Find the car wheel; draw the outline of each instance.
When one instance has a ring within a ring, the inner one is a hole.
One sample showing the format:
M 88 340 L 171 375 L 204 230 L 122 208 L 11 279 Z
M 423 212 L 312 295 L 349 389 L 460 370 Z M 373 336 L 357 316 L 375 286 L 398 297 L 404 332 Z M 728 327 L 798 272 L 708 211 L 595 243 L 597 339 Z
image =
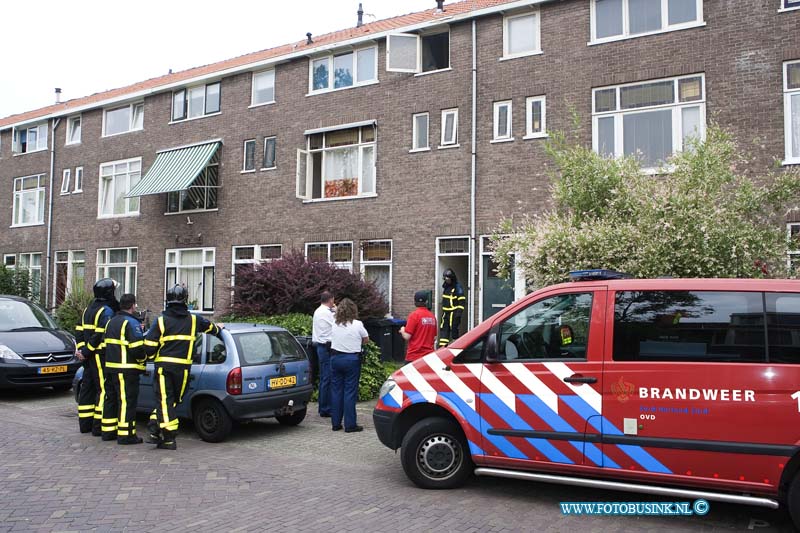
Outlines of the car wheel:
M 287 426 L 296 426 L 300 424 L 306 416 L 307 410 L 308 409 L 304 408 L 293 413 L 294 414 L 288 415 L 276 416 L 277 421 L 282 425 Z
M 800 530 L 800 473 L 794 475 L 794 477 L 790 485 L 787 497 L 787 505 L 789 513 L 795 528 Z
M 460 486 L 472 475 L 473 465 L 466 440 L 460 427 L 453 421 L 438 417 L 423 419 L 412 426 L 403 439 L 401 449 L 401 462 L 406 475 L 419 487 L 429 489 L 448 489 Z
M 220 402 L 211 398 L 207 398 L 199 401 L 193 412 L 193 420 L 195 428 L 201 439 L 207 442 L 221 442 L 228 436 L 232 428 L 232 419 Z

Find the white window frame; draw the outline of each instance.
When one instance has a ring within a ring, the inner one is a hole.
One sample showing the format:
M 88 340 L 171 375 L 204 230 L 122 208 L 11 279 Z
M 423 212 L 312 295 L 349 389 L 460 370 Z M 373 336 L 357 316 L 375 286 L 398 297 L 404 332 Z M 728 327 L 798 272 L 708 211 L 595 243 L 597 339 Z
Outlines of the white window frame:
M 102 137 L 109 137 L 126 134 L 136 131 L 142 131 L 144 122 L 144 101 L 140 101 L 120 106 L 110 107 L 103 110 Z M 126 107 L 129 107 L 129 127 L 127 130 L 115 133 L 107 133 L 106 129 L 107 123 L 107 113 L 115 111 Z M 137 127 L 137 116 L 141 116 L 141 125 Z M 139 115 L 137 115 L 137 109 L 141 110 Z
M 266 245 L 241 245 L 233 246 L 231 256 L 232 260 L 231 281 L 231 286 L 234 287 L 235 285 L 236 265 L 243 264 L 252 264 L 257 266 L 261 264 L 267 263 L 278 260 L 277 258 L 270 258 L 264 259 L 262 256 L 262 250 L 269 248 L 273 248 L 277 247 L 280 251 L 279 258 L 283 255 L 283 244 L 268 244 Z M 253 251 L 253 259 L 236 259 L 236 251 L 242 249 L 249 249 Z
M 32 126 L 17 127 L 13 128 L 12 137 L 12 151 L 13 155 L 19 155 L 47 150 L 48 145 L 49 127 L 47 122 L 43 122 Z M 37 140 L 36 147 L 32 149 L 28 140 L 31 130 L 36 130 L 36 134 Z M 19 139 L 19 135 L 21 131 L 25 131 L 26 137 L 26 147 L 25 152 L 21 151 L 21 143 Z
M 177 191 L 172 191 L 167 193 L 167 204 L 165 212 L 166 216 L 204 212 L 218 211 L 219 207 L 219 201 L 218 192 L 221 188 L 220 181 L 220 159 L 219 152 L 216 152 L 198 174 L 185 190 Z M 202 189 L 203 199 L 203 207 L 194 209 L 183 209 L 183 200 L 186 194 L 191 196 L 193 188 L 197 194 Z M 216 185 L 208 185 L 209 171 L 211 167 L 217 167 L 217 180 Z M 217 195 L 215 207 L 209 207 L 210 190 L 217 190 Z M 174 195 L 177 195 L 177 210 L 172 210 Z M 201 178 L 205 179 L 205 184 L 197 183 Z
M 392 305 L 393 279 L 393 270 L 392 266 L 394 256 L 393 243 L 392 239 L 374 239 L 372 240 L 362 241 L 360 244 L 360 250 L 359 267 L 363 278 L 365 279 L 366 270 L 371 266 L 385 267 L 388 266 L 389 270 L 389 280 L 387 300 L 388 307 L 391 313 Z M 371 243 L 389 243 L 389 260 L 369 260 L 364 258 L 364 245 Z
M 75 173 L 74 188 L 73 193 L 82 193 L 83 191 L 82 187 L 83 181 L 84 167 L 80 166 L 75 168 Z
M 390 72 L 413 73 L 420 76 L 452 70 L 452 65 L 451 34 L 449 26 L 445 29 L 440 27 L 429 30 L 422 34 L 412 33 L 392 33 L 387 36 L 386 65 L 386 71 Z M 447 32 L 448 38 L 448 66 L 444 68 L 427 71 L 423 71 L 422 58 L 422 41 L 423 37 L 442 34 Z M 391 67 L 391 42 L 392 38 L 411 39 L 415 39 L 416 49 L 416 65 L 414 69 Z
M 55 252 L 55 265 L 63 264 L 67 264 L 67 278 L 65 290 L 65 299 L 68 298 L 73 289 L 73 284 L 75 280 L 75 269 L 77 265 L 83 265 L 84 269 L 84 281 L 85 283 L 86 269 L 86 255 L 84 250 L 63 250 Z M 54 280 L 54 287 L 52 297 L 52 306 L 55 307 L 57 298 L 56 289 L 57 282 Z M 59 259 L 59 254 L 67 254 L 67 260 L 65 261 Z M 83 259 L 76 259 L 75 254 L 83 254 Z M 56 275 L 54 270 L 54 278 Z
M 142 157 L 128 159 L 101 163 L 99 167 L 98 180 L 98 219 L 117 218 L 137 216 L 140 214 L 140 198 L 125 198 L 126 203 L 125 212 L 120 214 L 113 213 L 113 205 L 111 214 L 103 214 L 103 182 L 104 178 L 103 171 L 104 167 L 112 166 L 112 168 L 119 164 L 128 164 L 128 170 L 126 174 L 127 188 L 126 193 L 132 190 L 130 165 L 135 162 L 139 162 L 139 180 L 141 179 L 142 171 Z M 115 175 L 112 170 L 112 183 L 116 181 L 113 178 Z M 129 206 L 136 205 L 135 211 Z
M 378 73 L 378 49 L 377 45 L 363 47 L 344 50 L 326 55 L 313 57 L 309 59 L 308 95 L 313 95 L 343 90 L 375 84 L 379 82 Z M 353 59 L 353 65 L 352 69 L 353 79 L 352 85 L 335 88 L 335 84 L 333 72 L 334 57 L 352 53 Z M 374 79 L 358 81 L 358 53 L 372 49 L 374 58 L 374 65 L 373 67 L 375 75 Z M 316 61 L 327 59 L 328 77 L 328 85 L 326 88 L 314 89 L 314 71 L 313 66 Z
M 493 137 L 491 142 L 495 143 L 500 142 L 508 142 L 514 140 L 513 133 L 513 100 L 504 100 L 502 101 L 497 101 L 493 103 Z M 507 122 L 508 126 L 506 132 L 499 132 L 499 121 L 500 109 L 503 107 L 507 107 Z
M 784 165 L 791 165 L 800 164 L 800 146 L 797 147 L 798 151 L 798 157 L 793 157 L 793 148 L 792 143 L 793 139 L 792 124 L 792 110 L 791 105 L 792 97 L 800 94 L 800 87 L 789 90 L 789 77 L 788 73 L 790 65 L 800 65 L 800 60 L 788 61 L 783 64 L 783 87 L 784 95 L 785 153 Z
M 16 254 L 4 254 L 3 257 L 3 264 L 6 268 L 10 269 L 14 269 L 16 265 Z
M 458 108 L 447 109 L 441 111 L 441 142 L 439 148 L 458 147 Z M 448 116 L 453 116 L 453 135 L 451 139 L 446 139 L 446 121 Z
M 537 9 L 506 16 L 503 19 L 503 55 L 501 60 L 505 60 L 542 54 L 541 43 L 541 26 L 540 11 Z M 533 17 L 535 26 L 535 46 L 533 50 L 511 54 L 509 51 L 510 43 L 509 23 L 515 19 L 525 18 L 526 17 Z
M 16 263 L 13 268 L 16 270 L 27 270 L 29 277 L 29 289 L 31 292 L 31 299 L 37 303 L 41 303 L 42 261 L 43 254 L 40 252 L 28 252 L 16 254 Z M 38 256 L 39 263 L 38 266 L 34 266 L 33 258 Z M 27 258 L 27 265 L 23 265 L 23 258 Z
M 109 278 L 111 268 L 125 268 L 125 280 L 115 279 L 120 284 L 116 291 L 120 297 L 123 293 L 131 293 L 136 294 L 138 290 L 138 247 L 118 247 L 116 248 L 103 248 L 97 249 L 96 256 L 96 279 Z M 110 262 L 110 255 L 112 251 L 119 251 L 126 250 L 126 261 L 115 263 Z M 101 254 L 106 258 L 101 260 Z
M 256 171 L 256 139 L 248 139 L 243 142 L 243 161 L 241 173 L 251 173 Z M 249 143 L 252 143 L 253 149 L 253 163 L 252 168 L 248 169 L 247 166 L 247 148 Z
M 170 124 L 174 123 L 183 122 L 200 119 L 221 114 L 221 81 L 218 80 L 213 82 L 181 88 L 176 90 L 171 93 L 171 105 Z M 203 101 L 202 105 L 203 113 L 193 117 L 189 113 L 190 103 L 189 93 L 193 90 L 199 89 L 203 88 Z M 216 111 L 208 112 L 207 108 L 208 98 L 207 99 L 208 88 L 214 85 L 218 85 L 219 103 L 219 109 Z M 183 93 L 183 113 L 181 117 L 175 119 L 175 95 L 179 93 Z
M 275 94 L 276 69 L 271 68 L 270 69 L 254 72 L 252 76 L 251 89 L 251 102 L 249 108 L 272 104 L 276 103 Z M 272 81 L 272 86 L 273 96 L 271 100 L 262 102 L 256 102 L 256 79 L 261 76 L 271 75 Z
M 779 12 L 783 12 L 792 11 L 800 9 L 800 0 L 780 0 L 780 5 Z
M 68 169 L 63 169 L 62 176 L 62 181 L 60 193 L 62 195 L 66 195 L 70 194 L 70 186 L 71 170 L 67 168 Z
M 663 33 L 685 29 L 705 26 L 703 10 L 703 0 L 696 0 L 696 20 L 678 24 L 669 25 L 668 14 L 668 0 L 661 0 L 661 11 L 662 27 L 659 29 L 641 33 L 630 34 L 629 0 L 622 0 L 622 34 L 606 37 L 599 39 L 596 36 L 596 0 L 590 0 L 591 38 L 589 45 L 593 45 L 622 40 L 641 37 Z
M 327 261 L 337 267 L 352 272 L 353 268 L 353 241 L 324 241 L 320 242 L 311 242 L 305 243 L 305 248 L 304 246 L 306 260 L 308 260 L 308 251 L 310 246 L 325 245 L 327 246 Z M 350 246 L 351 253 L 350 254 L 350 261 L 331 261 L 331 251 L 333 245 L 339 245 L 341 244 L 346 244 Z
M 264 150 L 262 158 L 262 165 L 260 170 L 273 170 L 277 168 L 277 136 L 266 136 L 264 140 L 263 146 Z M 264 166 L 265 161 L 267 152 L 267 144 L 269 140 L 273 140 L 275 145 L 274 152 L 274 158 L 273 165 L 268 167 Z
M 427 111 L 423 113 L 417 113 L 412 115 L 412 148 L 410 152 L 430 151 L 430 115 Z M 418 136 L 417 135 L 418 130 L 417 119 L 419 117 L 425 117 L 427 128 L 427 134 L 425 138 L 425 146 L 416 146 Z
M 19 227 L 35 226 L 44 224 L 45 190 L 45 174 L 32 175 L 14 178 L 13 183 L 13 187 L 12 228 Z M 35 194 L 35 200 L 34 204 L 37 217 L 35 222 L 25 223 L 17 223 L 18 219 L 22 221 L 22 212 L 21 208 L 24 195 Z M 17 183 L 24 184 L 24 180 L 37 177 L 37 187 L 33 188 L 17 190 Z M 20 206 L 20 210 L 18 213 L 18 206 Z M 41 213 L 41 219 L 38 218 Z
M 700 139 L 704 139 L 707 125 L 706 116 L 706 92 L 705 73 L 695 73 L 688 75 L 668 78 L 656 79 L 618 85 L 600 87 L 592 89 L 592 146 L 594 151 L 599 153 L 599 119 L 606 117 L 614 117 L 614 156 L 618 158 L 624 156 L 624 141 L 623 118 L 627 115 L 657 110 L 672 109 L 672 137 L 673 155 L 683 150 L 682 110 L 686 108 L 698 107 L 700 114 Z M 620 93 L 621 88 L 665 81 L 672 81 L 674 85 L 674 103 L 621 110 Z M 679 84 L 680 80 L 700 77 L 701 99 L 684 102 L 680 102 Z M 616 99 L 615 110 L 598 113 L 595 108 L 597 91 L 616 89 Z M 649 174 L 656 174 L 660 169 L 656 167 L 643 167 L 642 171 Z M 669 170 L 668 166 L 663 170 Z
M 197 298 L 198 304 L 198 312 L 205 314 L 210 314 L 214 312 L 215 287 L 212 284 L 211 293 L 211 302 L 205 301 L 205 277 L 207 269 L 212 269 L 212 277 L 215 280 L 211 283 L 216 283 L 215 248 L 211 247 L 193 248 L 166 249 L 165 272 L 165 291 L 169 289 L 172 285 L 169 275 L 170 268 L 175 270 L 175 283 L 181 283 L 181 270 L 200 268 L 201 272 L 201 283 L 202 287 Z M 201 261 L 199 265 L 185 265 L 180 262 L 181 254 L 185 252 L 192 252 L 195 251 L 201 251 Z M 191 299 L 191 288 L 186 287 L 190 290 L 190 301 Z M 207 259 L 210 253 L 211 260 Z
M 81 143 L 82 125 L 82 115 L 77 115 L 68 118 L 67 121 L 66 136 L 65 145 L 73 145 Z M 76 122 L 78 131 L 77 135 L 77 139 L 71 140 L 75 131 L 76 127 Z
M 530 139 L 543 138 L 548 137 L 546 123 L 546 96 L 535 96 L 526 98 L 526 134 L 524 139 Z M 532 112 L 533 104 L 540 101 L 541 105 L 541 131 L 533 131 Z

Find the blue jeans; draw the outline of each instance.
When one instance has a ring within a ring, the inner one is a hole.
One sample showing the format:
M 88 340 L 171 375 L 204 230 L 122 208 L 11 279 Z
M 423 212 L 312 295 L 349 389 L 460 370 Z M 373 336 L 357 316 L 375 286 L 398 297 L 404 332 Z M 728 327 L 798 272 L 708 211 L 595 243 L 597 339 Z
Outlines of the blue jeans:
M 332 410 L 331 415 L 332 427 L 341 426 L 343 416 L 345 429 L 355 428 L 356 424 L 356 403 L 358 395 L 358 388 L 361 366 L 359 354 L 337 354 L 331 356 L 331 398 Z
M 329 349 L 326 344 L 317 344 L 316 349 L 318 361 L 319 371 L 318 406 L 318 411 L 320 415 L 329 415 L 331 411 L 330 387 L 331 379 L 331 365 Z

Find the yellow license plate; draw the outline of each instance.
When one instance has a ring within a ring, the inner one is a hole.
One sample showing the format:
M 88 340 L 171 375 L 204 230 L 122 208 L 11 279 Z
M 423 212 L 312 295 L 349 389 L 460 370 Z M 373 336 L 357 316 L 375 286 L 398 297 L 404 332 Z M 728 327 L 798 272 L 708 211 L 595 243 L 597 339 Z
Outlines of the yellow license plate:
M 285 377 L 271 378 L 269 381 L 269 388 L 271 389 L 287 387 L 294 386 L 296 383 L 296 376 L 287 376 Z
M 67 365 L 59 365 L 57 366 L 40 367 L 38 370 L 40 374 L 44 374 L 63 373 L 67 372 Z

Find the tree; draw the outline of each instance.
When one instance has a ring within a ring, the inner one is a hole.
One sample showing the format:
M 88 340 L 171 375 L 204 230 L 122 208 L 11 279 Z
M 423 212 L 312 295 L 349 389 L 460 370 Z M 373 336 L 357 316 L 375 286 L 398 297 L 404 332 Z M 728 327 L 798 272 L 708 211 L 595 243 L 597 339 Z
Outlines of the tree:
M 39 295 L 32 294 L 31 287 L 31 280 L 28 271 L 23 269 L 10 269 L 0 264 L 0 294 L 19 296 L 25 298 L 31 298 L 38 299 Z
M 522 268 L 532 288 L 565 281 L 572 270 L 606 268 L 627 272 L 637 277 L 783 277 L 787 275 L 787 251 L 790 246 L 783 221 L 787 208 L 800 198 L 800 171 L 771 170 L 761 177 L 751 179 L 743 170 L 748 161 L 728 132 L 713 124 L 708 127 L 705 140 L 690 139 L 687 150 L 672 157 L 656 176 L 644 174 L 635 158 L 610 159 L 602 156 L 561 134 L 553 134 L 546 148 L 557 169 L 552 186 L 552 207 L 549 211 L 517 220 L 505 219 L 492 238 L 495 254 L 502 273 L 508 275 L 511 267 L 511 254 L 516 253 L 516 268 Z

